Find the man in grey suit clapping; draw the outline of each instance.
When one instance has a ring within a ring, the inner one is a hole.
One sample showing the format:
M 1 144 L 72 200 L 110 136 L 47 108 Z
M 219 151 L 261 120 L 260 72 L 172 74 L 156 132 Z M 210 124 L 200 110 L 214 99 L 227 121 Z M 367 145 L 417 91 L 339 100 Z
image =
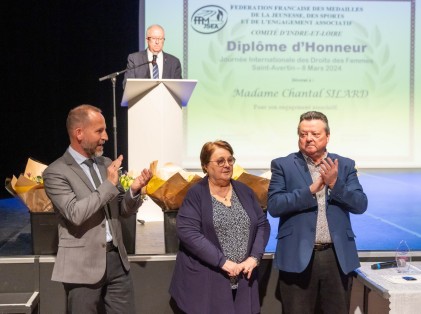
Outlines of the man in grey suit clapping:
M 82 105 L 70 110 L 66 125 L 70 140 L 70 144 L 64 155 L 52 163 L 43 173 L 45 191 L 52 201 L 59 223 L 59 246 L 51 280 L 63 282 L 67 297 L 67 313 L 98 313 L 98 305 L 103 302 L 106 313 L 135 313 L 133 288 L 126 251 L 123 243 L 120 218 L 134 215 L 142 204 L 141 189 L 146 186 L 152 175 L 150 171 L 145 169 L 135 180 L 126 193 L 119 182 L 119 169 L 123 159 L 121 155 L 114 161 L 102 156 L 104 143 L 108 140 L 105 121 L 100 109 L 90 105 Z

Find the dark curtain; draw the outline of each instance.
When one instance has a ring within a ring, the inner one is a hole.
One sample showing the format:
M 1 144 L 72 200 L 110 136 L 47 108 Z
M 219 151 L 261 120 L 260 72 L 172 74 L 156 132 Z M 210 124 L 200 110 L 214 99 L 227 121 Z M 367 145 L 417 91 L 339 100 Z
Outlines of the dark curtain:
M 2 84 L 1 127 L 0 198 L 10 196 L 3 187 L 4 179 L 23 172 L 28 156 L 48 164 L 63 154 L 69 143 L 65 125 L 66 115 L 71 108 L 80 104 L 87 103 L 100 107 L 106 118 L 109 139 L 104 154 L 110 157 L 114 156 L 112 84 L 110 80 L 99 82 L 99 78 L 126 68 L 127 54 L 139 50 L 139 0 L 91 0 L 21 1 L 3 1 L 1 5 L 2 43 Z M 121 75 L 116 82 L 117 122 L 117 135 L 118 152 L 127 155 L 127 109 L 119 106 L 123 92 Z

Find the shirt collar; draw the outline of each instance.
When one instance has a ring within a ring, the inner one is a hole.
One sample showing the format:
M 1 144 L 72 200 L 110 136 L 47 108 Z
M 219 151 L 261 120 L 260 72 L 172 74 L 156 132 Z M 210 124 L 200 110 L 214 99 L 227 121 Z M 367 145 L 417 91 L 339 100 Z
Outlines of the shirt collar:
M 147 50 L 148 60 L 152 60 L 154 54 L 148 49 Z M 163 60 L 163 54 L 162 49 L 157 55 L 156 53 L 157 57 L 157 60 Z
M 70 154 L 80 166 L 87 158 L 75 150 L 69 145 L 68 150 L 68 151 Z M 96 159 L 94 158 L 93 158 L 94 160 Z
M 311 164 L 317 166 L 321 165 L 320 164 L 316 165 L 312 159 L 308 156 L 306 154 L 302 153 L 303 156 L 307 164 Z M 328 154 L 326 150 L 323 156 L 323 159 L 327 158 L 327 156 Z

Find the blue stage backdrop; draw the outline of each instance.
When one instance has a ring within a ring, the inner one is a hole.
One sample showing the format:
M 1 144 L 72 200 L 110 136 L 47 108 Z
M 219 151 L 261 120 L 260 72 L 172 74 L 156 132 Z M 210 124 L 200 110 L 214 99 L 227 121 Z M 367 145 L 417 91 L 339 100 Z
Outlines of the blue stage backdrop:
M 352 224 L 356 237 L 357 247 L 359 251 L 395 251 L 401 240 L 406 240 L 411 250 L 417 251 L 421 251 L 421 169 L 416 170 L 399 171 L 387 170 L 361 170 L 359 173 L 359 179 L 368 197 L 368 210 L 362 215 L 351 215 Z M 276 237 L 278 224 L 278 220 L 269 216 L 270 222 L 272 227 L 270 240 L 266 249 L 267 252 L 274 252 L 276 247 Z

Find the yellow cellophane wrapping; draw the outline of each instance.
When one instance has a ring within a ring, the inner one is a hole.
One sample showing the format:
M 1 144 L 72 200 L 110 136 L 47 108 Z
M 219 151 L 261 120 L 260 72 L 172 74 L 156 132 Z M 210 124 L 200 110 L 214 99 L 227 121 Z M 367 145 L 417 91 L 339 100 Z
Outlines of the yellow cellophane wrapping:
M 158 161 L 151 162 L 150 168 L 153 174 L 153 176 L 146 187 L 146 193 L 157 205 L 161 207 L 163 211 L 169 211 L 179 209 L 189 188 L 199 181 L 202 177 L 195 173 L 188 172 L 172 164 L 168 164 L 159 170 L 157 167 Z M 267 194 L 270 179 L 260 176 L 258 176 L 247 173 L 242 167 L 235 165 L 233 171 L 232 178 L 249 186 L 255 193 L 261 208 L 266 209 L 267 205 Z
M 19 197 L 31 212 L 53 212 L 53 207 L 51 201 L 45 193 L 42 177 L 42 173 L 47 166 L 30 158 L 29 157 L 24 173 L 17 178 L 14 176 L 5 188 L 15 196 Z

